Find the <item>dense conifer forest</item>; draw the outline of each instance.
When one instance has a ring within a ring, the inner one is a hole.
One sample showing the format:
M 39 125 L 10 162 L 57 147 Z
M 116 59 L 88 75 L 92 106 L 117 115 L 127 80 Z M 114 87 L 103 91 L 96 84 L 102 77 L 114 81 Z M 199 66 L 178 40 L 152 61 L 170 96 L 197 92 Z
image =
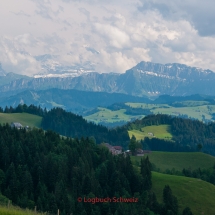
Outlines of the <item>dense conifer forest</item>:
M 60 108 L 54 108 L 48 112 L 43 116 L 42 123 L 42 128 L 46 130 L 50 129 L 51 130 L 55 131 L 65 136 L 81 138 L 81 137 L 94 136 L 95 139 L 98 144 L 105 142 L 111 143 L 113 145 L 120 145 L 126 148 L 129 142 L 129 136 L 127 130 L 123 128 L 119 127 L 113 129 L 109 129 L 106 127 L 101 125 L 97 125 L 91 122 L 87 122 L 82 116 L 80 116 L 67 112 L 64 110 Z
M 0 189 L 2 194 L 11 199 L 13 203 L 23 207 L 33 208 L 36 204 L 38 210 L 45 211 L 56 214 L 57 209 L 60 209 L 62 215 L 67 214 L 111 215 L 112 214 L 124 215 L 137 214 L 142 215 L 165 214 L 171 210 L 173 215 L 178 213 L 178 208 L 176 199 L 171 192 L 171 188 L 168 187 L 164 189 L 164 195 L 169 196 L 174 200 L 166 202 L 165 197 L 163 204 L 158 204 L 155 194 L 150 191 L 152 186 L 151 177 L 151 165 L 148 158 L 141 161 L 141 171 L 134 169 L 129 156 L 120 155 L 116 157 L 110 153 L 107 148 L 96 144 L 93 138 L 83 138 L 79 139 L 63 138 L 58 134 L 52 131 L 45 132 L 41 129 L 25 130 L 27 129 L 15 129 L 7 125 L 0 125 Z M 93 204 L 84 200 L 94 198 L 110 198 L 113 202 L 97 203 Z M 126 203 L 121 201 L 124 198 L 131 198 L 132 202 Z M 82 198 L 82 202 L 78 202 L 78 198 Z M 116 203 L 114 199 L 122 202 Z

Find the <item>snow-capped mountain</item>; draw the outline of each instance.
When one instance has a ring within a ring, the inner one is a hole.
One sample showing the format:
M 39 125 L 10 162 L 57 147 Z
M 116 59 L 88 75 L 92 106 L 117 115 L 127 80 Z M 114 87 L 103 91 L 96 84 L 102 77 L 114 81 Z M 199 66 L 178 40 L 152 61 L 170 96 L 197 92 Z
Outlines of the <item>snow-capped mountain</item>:
M 41 70 L 38 74 L 34 75 L 34 78 L 50 78 L 57 77 L 61 78 L 72 77 L 76 77 L 86 73 L 93 72 L 95 72 L 94 68 L 92 64 L 93 63 L 88 62 L 82 65 L 77 64 L 73 65 L 62 65 L 64 64 L 59 61 L 59 56 L 55 55 L 45 54 L 46 55 L 35 56 L 35 58 L 41 65 Z
M 56 66 L 52 72 L 53 73 L 42 74 L 38 75 L 33 78 L 23 78 L 17 79 L 0 87 L 0 92 L 21 91 L 29 89 L 37 90 L 54 88 L 65 89 L 73 89 L 87 91 L 117 93 L 139 96 L 158 96 L 164 94 L 182 96 L 196 94 L 215 95 L 215 73 L 209 70 L 205 70 L 195 67 L 191 67 L 181 64 L 160 64 L 148 62 L 140 62 L 139 64 L 122 74 L 116 73 L 98 73 L 91 70 L 77 68 L 65 67 L 61 65 Z M 48 62 L 46 58 L 44 62 Z

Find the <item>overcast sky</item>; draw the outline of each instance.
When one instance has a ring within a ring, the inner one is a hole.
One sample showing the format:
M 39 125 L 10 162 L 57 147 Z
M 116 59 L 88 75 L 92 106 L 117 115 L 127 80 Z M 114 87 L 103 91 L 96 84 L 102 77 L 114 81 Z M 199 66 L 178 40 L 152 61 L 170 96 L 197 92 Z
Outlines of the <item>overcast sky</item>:
M 0 4 L 0 61 L 4 70 L 8 72 L 14 72 L 22 74 L 32 75 L 39 72 L 41 67 L 40 63 L 35 60 L 34 56 L 48 54 L 57 55 L 57 61 L 64 65 L 84 64 L 90 61 L 94 66 L 96 71 L 101 72 L 122 72 L 134 66 L 141 61 L 149 61 L 159 63 L 171 63 L 175 62 L 208 69 L 215 71 L 215 0 L 183 0 L 185 1 L 177 0 L 172 1 L 166 0 L 72 0 L 2 0 Z

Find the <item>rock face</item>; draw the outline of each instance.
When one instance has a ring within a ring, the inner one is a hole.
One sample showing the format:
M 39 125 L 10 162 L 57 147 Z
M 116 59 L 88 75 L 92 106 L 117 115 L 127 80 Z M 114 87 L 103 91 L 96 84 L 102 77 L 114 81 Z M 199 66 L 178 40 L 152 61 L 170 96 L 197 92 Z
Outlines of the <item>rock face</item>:
M 215 73 L 209 70 L 205 70 L 195 67 L 191 67 L 181 64 L 160 64 L 148 62 L 140 62 L 139 64 L 122 74 L 112 73 L 101 74 L 94 72 L 81 73 L 74 77 L 49 77 L 49 76 L 37 78 L 31 78 L 21 77 L 4 84 L 1 82 L 0 91 L 1 92 L 17 91 L 18 92 L 29 89 L 34 90 L 41 90 L 53 88 L 66 89 L 74 89 L 78 90 L 99 92 L 122 93 L 137 96 L 156 96 L 165 94 L 179 96 L 196 94 L 215 95 Z M 0 77 L 0 83 L 2 78 Z
M 125 72 L 124 76 L 128 76 L 125 80 L 132 80 L 133 84 L 133 89 L 127 89 L 127 91 L 131 91 L 137 95 L 143 94 L 148 95 L 160 95 L 164 94 L 173 95 L 178 95 L 180 96 L 185 95 L 198 94 L 197 93 L 209 95 L 214 95 L 215 93 L 210 90 L 215 89 L 214 83 L 215 79 L 215 73 L 209 70 L 204 70 L 199 68 L 193 67 L 189 67 L 185 65 L 181 64 L 164 64 L 166 65 L 152 63 L 148 62 L 141 62 L 137 66 Z M 126 87 L 129 87 L 128 82 Z

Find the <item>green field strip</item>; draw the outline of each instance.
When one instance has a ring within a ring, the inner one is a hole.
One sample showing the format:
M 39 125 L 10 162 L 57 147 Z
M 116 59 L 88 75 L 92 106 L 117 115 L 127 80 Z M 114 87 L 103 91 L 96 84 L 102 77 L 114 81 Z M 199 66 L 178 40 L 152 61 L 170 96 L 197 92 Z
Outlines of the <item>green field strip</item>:
M 2 124 L 6 123 L 10 124 L 12 122 L 18 122 L 22 124 L 23 126 L 36 127 L 40 128 L 41 126 L 42 117 L 36 115 L 25 113 L 0 113 L 0 123 Z
M 155 164 L 155 165 L 157 169 L 159 168 L 161 172 L 163 172 L 167 170 L 167 169 L 172 170 L 173 168 L 178 171 L 182 171 L 184 167 L 186 169 L 190 168 L 192 170 L 200 168 L 203 169 L 208 169 L 212 168 L 215 163 L 215 157 L 210 155 L 199 152 L 152 152 L 144 156 L 148 156 L 151 163 Z M 140 163 L 141 157 L 136 156 L 132 156 L 131 158 L 134 165 L 139 165 Z

